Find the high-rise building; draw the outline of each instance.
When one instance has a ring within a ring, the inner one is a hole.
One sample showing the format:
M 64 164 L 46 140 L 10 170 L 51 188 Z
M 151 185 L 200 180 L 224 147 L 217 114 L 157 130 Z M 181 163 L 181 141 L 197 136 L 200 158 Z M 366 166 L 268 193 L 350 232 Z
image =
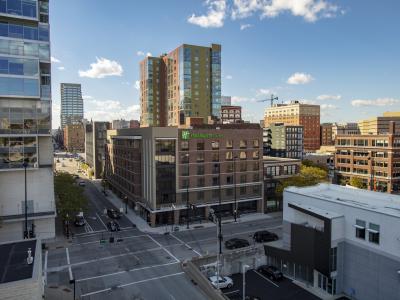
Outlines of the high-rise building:
M 111 129 L 110 122 L 92 122 L 85 126 L 85 159 L 86 163 L 90 166 L 93 172 L 93 175 L 95 179 L 101 178 L 103 171 L 105 158 L 105 154 L 106 136 L 107 130 Z
M 358 135 L 360 134 L 360 130 L 358 124 L 356 123 L 344 123 L 340 124 L 336 123 L 333 123 L 332 128 L 332 137 L 333 141 L 334 141 L 337 135 Z
M 51 131 L 51 67 L 49 33 L 49 1 L 0 1 L 0 20 L 1 28 L 0 32 L 1 56 L 0 83 L 0 215 L 1 222 L 0 231 L 0 241 L 7 241 L 36 236 L 43 239 L 55 237 L 55 210 L 53 176 L 53 149 Z M 24 169 L 26 167 L 26 186 Z
M 64 128 L 68 124 L 74 124 L 81 123 L 84 115 L 83 108 L 83 102 L 81 90 L 81 84 L 67 83 L 61 83 L 61 127 Z
M 289 104 L 276 104 L 266 109 L 264 119 L 264 126 L 267 127 L 271 124 L 276 123 L 283 123 L 286 125 L 302 125 L 304 128 L 304 150 L 307 152 L 313 152 L 319 149 L 320 145 L 320 105 L 303 104 L 298 101 L 293 101 Z
M 389 125 L 391 121 L 395 121 L 396 131 L 400 131 L 400 112 L 385 112 L 383 116 L 379 116 L 368 119 L 362 120 L 358 122 L 359 130 L 360 128 L 360 133 L 365 135 L 368 134 L 378 134 L 387 133 L 389 130 Z
M 391 193 L 393 192 L 398 193 L 400 190 L 400 133 L 395 131 L 395 124 L 391 121 L 389 132 L 384 134 L 350 135 L 340 135 L 336 136 L 335 147 L 336 151 L 335 158 L 335 172 L 344 180 L 348 182 L 353 178 L 359 178 L 366 189 Z
M 224 106 L 230 106 L 232 105 L 231 96 L 221 96 L 221 105 Z
M 321 146 L 330 146 L 334 145 L 333 132 L 332 133 L 333 125 L 332 123 L 324 123 L 320 125 L 320 138 Z
M 219 118 L 221 105 L 221 46 L 217 44 L 212 44 L 211 47 L 207 47 L 183 44 L 171 52 L 157 57 L 146 57 L 140 64 L 140 69 L 141 127 L 158 126 L 175 126 L 185 124 L 186 117 L 202 117 L 205 122 L 207 121 L 209 116 Z
M 294 158 L 301 159 L 303 158 L 304 146 L 303 142 L 304 140 L 304 131 L 303 126 L 295 125 L 285 125 L 282 123 L 274 123 L 269 126 L 264 128 L 263 133 L 263 151 L 264 155 L 278 157 Z

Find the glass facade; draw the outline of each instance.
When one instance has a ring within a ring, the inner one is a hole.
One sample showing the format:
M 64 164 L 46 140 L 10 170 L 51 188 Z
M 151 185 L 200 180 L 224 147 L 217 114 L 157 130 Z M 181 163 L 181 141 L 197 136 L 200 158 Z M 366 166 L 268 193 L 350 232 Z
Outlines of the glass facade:
M 156 166 L 156 198 L 157 204 L 164 205 L 177 202 L 176 201 L 176 141 L 172 139 L 170 140 L 155 140 L 156 152 L 155 158 Z
M 77 84 L 61 83 L 61 127 L 64 128 L 68 124 L 75 124 L 81 122 L 83 118 L 83 102 L 81 90 L 81 85 Z
M 7 14 L 8 21 L 0 21 L 0 169 L 21 168 L 24 160 L 28 161 L 28 166 L 33 167 L 38 161 L 38 135 L 50 135 L 51 125 L 51 76 L 48 13 L 48 1 L 26 0 L 0 0 L 0 14 Z M 47 18 L 39 21 L 39 11 L 41 16 L 46 14 Z
M 211 54 L 211 103 L 212 107 L 211 112 L 213 116 L 220 117 L 221 105 L 221 51 L 212 49 Z

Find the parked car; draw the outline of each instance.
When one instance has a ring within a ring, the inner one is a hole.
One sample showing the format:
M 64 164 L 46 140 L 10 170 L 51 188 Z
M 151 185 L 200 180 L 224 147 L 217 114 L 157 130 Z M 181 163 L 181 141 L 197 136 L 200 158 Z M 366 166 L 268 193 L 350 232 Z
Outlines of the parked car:
M 220 277 L 214 276 L 212 276 L 208 278 L 212 285 L 216 288 L 231 288 L 233 285 L 233 280 L 229 277 L 224 277 L 218 276 Z
M 277 268 L 273 266 L 265 265 L 263 265 L 259 267 L 258 266 L 257 271 L 267 277 L 276 281 L 283 279 L 283 275 L 281 271 Z
M 279 239 L 279 237 L 274 233 L 264 230 L 262 231 L 258 231 L 254 233 L 253 238 L 257 243 L 266 242 L 275 241 Z
M 113 209 L 107 209 L 107 214 L 110 218 L 115 219 L 119 219 L 121 216 L 120 212 L 117 211 Z
M 250 244 L 247 240 L 238 238 L 233 238 L 226 241 L 225 242 L 225 247 L 228 249 L 233 249 L 246 247 L 250 246 Z
M 79 186 L 85 186 L 86 185 L 85 181 L 79 181 Z
M 74 225 L 78 227 L 81 227 L 85 225 L 86 224 L 85 220 L 83 216 L 77 215 L 75 218 Z
M 118 223 L 115 221 L 111 221 L 107 223 L 107 228 L 108 226 L 109 231 L 115 232 L 116 231 L 120 231 L 120 227 Z

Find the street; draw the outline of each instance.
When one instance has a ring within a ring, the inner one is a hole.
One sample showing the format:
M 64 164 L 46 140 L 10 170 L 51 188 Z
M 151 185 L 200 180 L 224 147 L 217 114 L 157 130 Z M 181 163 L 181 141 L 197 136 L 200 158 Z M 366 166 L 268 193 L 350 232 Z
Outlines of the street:
M 105 213 L 104 208 L 118 210 L 89 179 L 81 179 L 86 181 L 85 193 L 89 201 L 88 211 L 83 214 L 87 222 L 87 226 L 81 227 L 70 226 L 73 233 L 72 241 L 68 246 L 49 250 L 45 253 L 47 281 L 48 288 L 68 287 L 73 291 L 73 286 L 69 283 L 71 279 L 75 279 L 76 298 L 81 299 L 187 299 L 189 294 L 191 299 L 206 299 L 205 295 L 185 276 L 180 266 L 180 262 L 193 257 L 217 252 L 218 246 L 215 226 L 194 229 L 167 234 L 145 233 L 135 228 L 131 221 L 124 215 L 116 221 L 120 224 L 121 231 L 115 232 L 108 232 L 106 224 L 111 220 Z M 234 237 L 244 238 L 252 242 L 252 236 L 255 231 L 262 229 L 267 229 L 281 236 L 281 218 L 269 218 L 249 222 L 231 223 L 223 225 L 224 240 Z

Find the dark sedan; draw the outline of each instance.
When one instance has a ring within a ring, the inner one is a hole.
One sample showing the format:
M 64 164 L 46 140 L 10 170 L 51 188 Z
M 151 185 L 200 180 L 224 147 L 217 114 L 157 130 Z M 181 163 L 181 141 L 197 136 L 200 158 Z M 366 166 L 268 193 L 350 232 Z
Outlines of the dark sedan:
M 279 239 L 279 237 L 274 233 L 264 230 L 262 231 L 258 231 L 254 233 L 253 238 L 257 243 L 266 242 L 275 241 Z
M 109 231 L 115 232 L 116 231 L 120 231 L 120 227 L 118 223 L 115 221 L 111 221 L 107 223 L 107 228 L 108 226 Z
M 263 265 L 257 268 L 257 270 L 258 272 L 267 277 L 273 280 L 277 281 L 283 279 L 283 275 L 281 271 L 277 268 L 273 266 Z
M 233 238 L 226 241 L 225 242 L 225 247 L 228 249 L 234 249 L 246 247 L 250 246 L 250 244 L 247 240 L 238 238 Z
M 117 211 L 113 209 L 107 209 L 107 214 L 110 218 L 115 219 L 119 219 L 121 216 L 120 212 Z

